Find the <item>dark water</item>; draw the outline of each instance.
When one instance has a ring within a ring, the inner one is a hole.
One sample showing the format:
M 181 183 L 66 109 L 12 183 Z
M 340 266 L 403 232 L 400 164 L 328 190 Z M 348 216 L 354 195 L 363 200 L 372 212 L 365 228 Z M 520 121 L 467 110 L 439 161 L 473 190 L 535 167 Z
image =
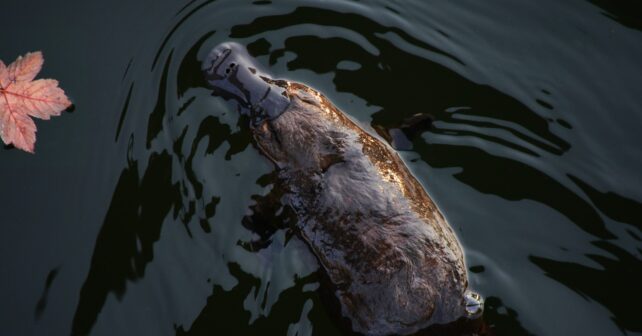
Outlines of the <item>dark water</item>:
M 639 1 L 383 1 L 194 1 L 188 2 L 4 1 L 0 13 L 0 58 L 6 62 L 30 50 L 43 50 L 46 60 L 43 76 L 57 78 L 76 104 L 73 111 L 47 122 L 40 122 L 35 156 L 12 149 L 0 150 L 0 335 L 167 335 L 235 334 L 240 335 L 340 335 L 340 326 L 320 294 L 318 267 L 302 242 L 288 230 L 288 219 L 263 203 L 271 189 L 273 168 L 251 143 L 249 131 L 232 106 L 211 94 L 202 81 L 199 62 L 215 44 L 229 40 L 240 42 L 277 76 L 307 83 L 323 92 L 356 120 L 385 137 L 418 114 L 431 116 L 436 122 L 404 129 L 413 148 L 400 154 L 436 201 L 458 234 L 465 249 L 472 287 L 486 296 L 485 324 L 497 335 L 630 335 L 642 333 L 642 50 L 642 12 Z

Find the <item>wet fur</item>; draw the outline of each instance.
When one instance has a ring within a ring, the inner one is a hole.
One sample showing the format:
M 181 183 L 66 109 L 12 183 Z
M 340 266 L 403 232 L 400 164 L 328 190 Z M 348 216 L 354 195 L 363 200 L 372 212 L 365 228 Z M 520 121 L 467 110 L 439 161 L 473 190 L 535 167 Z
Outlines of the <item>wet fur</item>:
M 307 242 L 335 287 L 342 314 L 350 318 L 353 330 L 369 335 L 404 334 L 411 333 L 434 324 L 445 324 L 465 316 L 464 293 L 467 287 L 467 278 L 462 250 L 452 230 L 432 200 L 390 146 L 359 127 L 318 92 L 302 84 L 283 82 L 292 104 L 279 117 L 256 126 L 252 129 L 258 146 L 279 168 L 279 176 L 287 193 L 284 200 L 296 211 L 300 236 Z

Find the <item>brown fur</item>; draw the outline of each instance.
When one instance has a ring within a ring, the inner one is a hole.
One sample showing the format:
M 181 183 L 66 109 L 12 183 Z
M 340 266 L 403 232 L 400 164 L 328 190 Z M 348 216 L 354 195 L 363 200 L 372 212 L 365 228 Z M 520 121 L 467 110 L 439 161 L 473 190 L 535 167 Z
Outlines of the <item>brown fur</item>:
M 266 121 L 253 129 L 257 145 L 280 169 L 280 175 L 288 192 L 288 201 L 299 217 L 298 228 L 301 236 L 308 244 L 336 288 L 335 294 L 340 304 L 342 314 L 350 319 L 354 331 L 371 335 L 408 334 L 435 324 L 445 324 L 465 316 L 464 295 L 467 288 L 467 275 L 461 248 L 452 230 L 439 210 L 424 189 L 389 145 L 365 131 L 338 109 L 325 96 L 302 84 L 283 82 L 291 101 L 290 107 L 274 120 Z

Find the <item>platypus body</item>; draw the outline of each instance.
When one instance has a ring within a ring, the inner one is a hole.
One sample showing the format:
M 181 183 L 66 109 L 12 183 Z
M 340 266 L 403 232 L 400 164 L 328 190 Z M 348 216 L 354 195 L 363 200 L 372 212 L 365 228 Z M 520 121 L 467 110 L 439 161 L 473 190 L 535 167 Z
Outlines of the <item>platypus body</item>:
M 260 151 L 274 163 L 287 192 L 285 201 L 296 212 L 298 234 L 308 245 L 332 283 L 341 308 L 341 314 L 349 319 L 353 331 L 368 335 L 410 334 L 435 324 L 446 324 L 464 317 L 478 316 L 482 308 L 481 297 L 468 290 L 467 274 L 462 249 L 453 231 L 438 208 L 395 151 L 386 143 L 362 129 L 319 92 L 303 84 L 271 78 L 262 71 L 241 45 L 234 43 L 225 43 L 215 47 L 203 63 L 203 71 L 215 94 L 237 102 L 242 113 L 250 115 L 252 132 Z

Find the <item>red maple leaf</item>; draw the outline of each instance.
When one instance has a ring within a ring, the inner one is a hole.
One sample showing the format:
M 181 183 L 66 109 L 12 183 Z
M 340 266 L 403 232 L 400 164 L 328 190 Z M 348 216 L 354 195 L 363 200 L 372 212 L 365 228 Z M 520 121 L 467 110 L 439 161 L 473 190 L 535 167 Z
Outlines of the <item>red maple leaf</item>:
M 33 153 L 34 149 L 36 128 L 35 124 L 31 117 L 47 120 L 52 116 L 57 116 L 71 105 L 63 90 L 58 87 L 58 81 L 51 79 L 34 79 L 41 70 L 44 60 L 41 52 L 32 52 L 18 58 L 8 67 L 0 60 L 0 136 L 6 145 L 11 143 L 17 148 Z

